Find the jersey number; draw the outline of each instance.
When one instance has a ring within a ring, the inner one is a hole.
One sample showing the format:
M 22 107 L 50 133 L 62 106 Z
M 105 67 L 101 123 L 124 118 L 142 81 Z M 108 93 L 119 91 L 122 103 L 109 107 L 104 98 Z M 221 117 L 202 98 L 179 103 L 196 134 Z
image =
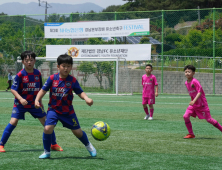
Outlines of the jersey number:
M 78 124 L 75 119 L 75 118 L 72 119 L 74 124 L 73 126 L 78 126 Z

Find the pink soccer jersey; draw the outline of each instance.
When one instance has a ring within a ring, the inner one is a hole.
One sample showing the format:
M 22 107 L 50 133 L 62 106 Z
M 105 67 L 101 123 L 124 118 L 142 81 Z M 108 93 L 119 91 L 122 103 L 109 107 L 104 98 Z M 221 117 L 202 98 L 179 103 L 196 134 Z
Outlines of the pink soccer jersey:
M 193 105 L 194 108 L 205 107 L 209 108 L 208 107 L 208 104 L 206 99 L 205 94 L 201 85 L 197 79 L 193 78 L 189 84 L 186 80 L 185 84 L 187 88 L 188 92 L 191 97 L 191 101 L 192 100 L 196 97 L 197 93 L 201 92 L 201 96 L 200 97 Z
M 157 84 L 158 86 L 158 83 L 155 76 L 151 74 L 148 78 L 146 74 L 145 73 L 142 77 L 142 81 L 143 91 L 142 97 L 150 98 L 154 98 L 155 96 L 155 88 L 154 88 Z

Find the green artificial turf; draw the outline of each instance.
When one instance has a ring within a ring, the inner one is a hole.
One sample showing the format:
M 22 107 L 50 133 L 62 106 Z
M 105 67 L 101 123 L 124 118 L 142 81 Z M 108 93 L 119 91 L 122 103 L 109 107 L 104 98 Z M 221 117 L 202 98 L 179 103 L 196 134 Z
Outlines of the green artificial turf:
M 167 95 L 160 95 L 156 99 L 153 121 L 143 119 L 145 115 L 142 105 L 141 95 L 125 96 L 101 95 L 88 95 L 95 101 L 92 107 L 87 106 L 84 101 L 75 96 L 73 104 L 82 129 L 87 133 L 89 139 L 97 150 L 97 157 L 92 158 L 81 142 L 72 134 L 70 130 L 63 128 L 61 122 L 56 126 L 55 131 L 58 144 L 65 150 L 62 152 L 51 151 L 51 159 L 43 160 L 38 159 L 39 155 L 43 152 L 42 138 L 43 128 L 38 120 L 33 118 L 29 113 L 26 113 L 26 121 L 20 120 L 17 126 L 5 146 L 6 153 L 0 153 L 0 169 L 34 169 L 61 169 L 92 170 L 100 169 L 119 170 L 130 169 L 134 170 L 143 169 L 176 169 L 195 169 L 221 169 L 222 165 L 221 157 L 222 153 L 222 135 L 220 131 L 206 121 L 193 118 L 191 120 L 196 139 L 182 139 L 188 133 L 184 123 L 183 116 L 190 100 L 189 96 Z M 13 95 L 9 92 L 0 92 L 0 137 L 4 129 L 10 120 L 13 103 Z M 108 123 L 111 129 L 111 136 L 105 141 L 97 141 L 93 139 L 90 132 L 92 125 L 98 121 L 104 121 Z M 212 117 L 222 124 L 221 106 L 222 96 L 207 96 L 208 101 Z M 47 94 L 42 101 L 47 109 L 48 98 Z

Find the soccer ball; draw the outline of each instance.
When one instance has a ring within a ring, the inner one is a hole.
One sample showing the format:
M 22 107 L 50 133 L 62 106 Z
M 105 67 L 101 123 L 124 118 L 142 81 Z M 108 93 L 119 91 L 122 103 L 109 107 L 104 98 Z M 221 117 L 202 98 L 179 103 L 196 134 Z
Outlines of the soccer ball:
M 91 129 L 91 133 L 94 139 L 99 140 L 97 141 L 102 141 L 107 139 L 110 135 L 110 130 L 111 132 L 109 125 L 106 123 L 102 121 L 98 121 L 100 122 L 97 122 L 93 125 Z

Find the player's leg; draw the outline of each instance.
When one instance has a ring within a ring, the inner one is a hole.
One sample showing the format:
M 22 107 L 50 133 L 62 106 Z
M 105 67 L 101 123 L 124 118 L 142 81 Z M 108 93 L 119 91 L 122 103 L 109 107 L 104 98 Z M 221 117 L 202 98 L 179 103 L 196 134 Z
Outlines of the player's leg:
M 189 134 L 184 137 L 184 139 L 196 138 L 195 137 L 195 136 L 193 132 L 192 125 L 190 120 L 190 116 L 194 113 L 195 113 L 194 109 L 193 108 L 189 106 L 186 111 L 184 115 L 183 116 L 185 123 L 186 126 L 189 133 Z
M 153 104 L 155 104 L 155 96 L 154 96 L 148 100 L 148 104 L 150 109 L 150 116 L 148 120 L 153 120 L 153 116 L 154 110 Z
M 43 137 L 43 139 L 44 153 L 38 157 L 41 159 L 50 158 L 50 153 L 51 139 L 52 133 L 54 129 L 55 126 L 53 125 L 46 125 L 44 128 Z
M 218 121 L 212 118 L 212 117 L 205 120 L 207 121 L 207 122 L 211 124 L 222 132 L 222 127 L 218 122 Z
M 148 103 L 148 98 L 142 98 L 142 102 L 143 108 L 145 112 L 146 116 L 144 118 L 146 121 L 149 117 L 149 114 L 147 105 Z
M 11 115 L 11 119 L 9 123 L 4 130 L 2 136 L 0 143 L 0 152 L 5 152 L 4 146 L 8 140 L 13 130 L 14 130 L 17 125 L 19 119 L 25 119 L 24 116 L 25 110 L 26 109 L 22 108 L 13 107 L 12 113 Z
M 35 118 L 38 118 L 40 122 L 44 127 L 45 124 L 46 114 L 44 110 L 45 109 L 41 107 L 38 109 L 35 108 L 29 109 L 30 114 Z M 63 151 L 63 150 L 56 142 L 56 137 L 54 132 L 53 130 L 52 135 L 51 140 L 52 138 L 51 145 L 51 149 L 57 151 Z
M 68 115 L 58 115 L 59 119 L 63 125 L 65 127 L 71 130 L 74 135 L 84 144 L 86 148 L 89 152 L 91 156 L 95 157 L 97 153 L 96 154 L 96 150 L 93 146 L 89 141 L 87 136 L 85 132 L 81 130 L 81 128 L 75 113 L 74 114 Z
M 48 112 L 46 116 L 44 130 L 43 135 L 43 139 L 44 153 L 38 157 L 41 159 L 50 158 L 50 154 L 51 138 L 52 134 L 54 130 L 54 128 L 58 121 L 58 117 L 56 112 L 51 110 L 49 111 Z
M 54 130 L 53 130 L 51 138 L 51 149 L 57 151 L 63 151 L 63 149 L 57 144 L 56 139 L 55 133 Z M 42 117 L 44 118 L 38 118 L 42 125 L 44 126 L 45 124 L 45 120 L 46 116 Z
M 11 118 L 10 122 L 9 123 L 4 130 L 2 136 L 0 143 L 0 152 L 5 152 L 4 146 L 8 140 L 12 132 L 15 128 L 17 126 L 18 120 L 17 118 Z
M 95 157 L 97 154 L 96 150 L 93 145 L 89 142 L 88 138 L 85 132 L 81 130 L 81 128 L 73 130 L 72 131 L 72 132 L 85 146 L 88 151 L 92 157 Z
M 150 112 L 150 116 L 148 120 L 153 120 L 153 116 L 154 110 L 153 104 L 149 104 Z

